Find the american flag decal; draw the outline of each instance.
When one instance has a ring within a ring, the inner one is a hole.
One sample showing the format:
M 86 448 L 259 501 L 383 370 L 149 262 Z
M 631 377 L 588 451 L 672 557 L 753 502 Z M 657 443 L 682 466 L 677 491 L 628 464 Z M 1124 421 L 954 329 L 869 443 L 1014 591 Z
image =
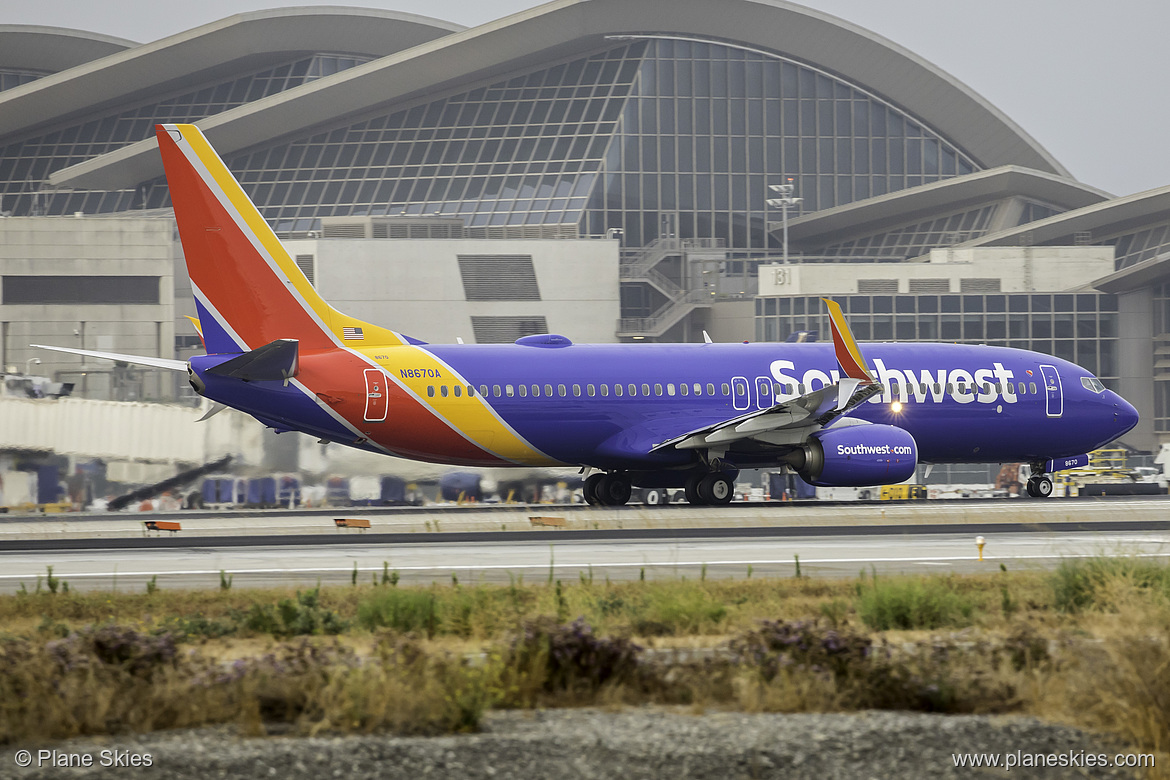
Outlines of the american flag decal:
M 363 340 L 364 338 L 362 327 L 343 327 L 343 338 L 346 340 Z

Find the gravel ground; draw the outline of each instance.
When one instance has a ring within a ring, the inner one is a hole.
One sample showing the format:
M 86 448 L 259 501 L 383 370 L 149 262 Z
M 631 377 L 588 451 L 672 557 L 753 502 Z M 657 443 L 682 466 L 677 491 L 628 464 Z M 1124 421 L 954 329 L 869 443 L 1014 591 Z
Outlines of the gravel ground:
M 856 714 L 766 714 L 712 713 L 699 716 L 678 710 L 647 708 L 616 711 L 576 710 L 488 713 L 481 733 L 433 738 L 357 737 L 242 739 L 223 728 L 167 732 L 99 740 L 73 740 L 53 746 L 59 751 L 93 756 L 93 768 L 16 768 L 17 751 L 11 745 L 0 751 L 0 778 L 90 778 L 107 777 L 179 780 L 214 778 L 364 779 L 431 778 L 490 779 L 587 778 L 732 780 L 738 778 L 782 778 L 786 780 L 962 778 L 1105 778 L 1134 777 L 1133 770 L 1069 767 L 998 769 L 955 768 L 953 752 L 1070 754 L 1103 753 L 1112 758 L 1115 751 L 1096 736 L 1029 718 L 931 715 L 873 711 Z M 102 768 L 102 750 L 151 755 L 151 767 Z

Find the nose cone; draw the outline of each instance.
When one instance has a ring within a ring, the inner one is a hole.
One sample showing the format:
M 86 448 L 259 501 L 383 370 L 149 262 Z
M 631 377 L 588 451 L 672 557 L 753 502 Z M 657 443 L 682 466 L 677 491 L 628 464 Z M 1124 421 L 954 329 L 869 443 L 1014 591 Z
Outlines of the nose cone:
M 1120 396 L 1115 393 L 1110 393 L 1113 397 L 1113 416 L 1116 429 L 1115 437 L 1119 437 L 1130 430 L 1137 424 L 1139 417 L 1137 410 L 1130 403 Z

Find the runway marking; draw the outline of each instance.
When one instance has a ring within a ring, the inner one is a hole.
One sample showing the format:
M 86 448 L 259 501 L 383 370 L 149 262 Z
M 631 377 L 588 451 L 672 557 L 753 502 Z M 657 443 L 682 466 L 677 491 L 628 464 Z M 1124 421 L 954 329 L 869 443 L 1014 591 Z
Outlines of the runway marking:
M 591 562 L 548 564 L 513 564 L 398 566 L 392 568 L 397 571 L 476 571 L 534 569 L 540 570 L 591 567 L 602 568 L 731 566 L 756 565 L 795 565 L 791 558 L 778 559 L 745 559 L 706 561 L 620 562 Z M 120 571 L 108 572 L 59 572 L 58 577 L 82 578 L 154 576 L 182 576 L 213 575 L 222 572 L 229 574 L 275 574 L 352 573 L 355 567 L 317 567 L 187 570 Z M 914 563 L 928 565 L 945 565 L 949 562 L 979 562 L 975 556 L 944 556 L 928 558 L 895 557 L 891 558 L 830 558 L 801 560 L 801 565 L 829 564 Z M 1070 553 L 1064 554 L 1005 556 L 984 556 L 983 563 L 1016 560 L 1051 560 L 1101 557 L 1096 553 Z M 1148 558 L 1170 558 L 1170 552 L 1136 553 L 1129 557 Z M 12 580 L 40 576 L 36 573 L 23 574 L 1 574 L 0 580 Z M 381 566 L 358 566 L 358 572 L 379 572 L 383 570 Z

